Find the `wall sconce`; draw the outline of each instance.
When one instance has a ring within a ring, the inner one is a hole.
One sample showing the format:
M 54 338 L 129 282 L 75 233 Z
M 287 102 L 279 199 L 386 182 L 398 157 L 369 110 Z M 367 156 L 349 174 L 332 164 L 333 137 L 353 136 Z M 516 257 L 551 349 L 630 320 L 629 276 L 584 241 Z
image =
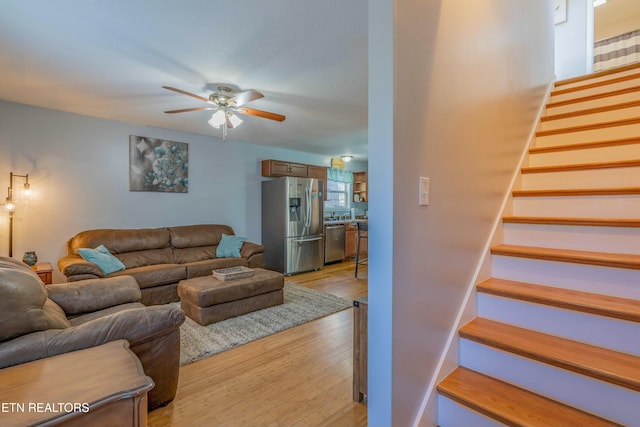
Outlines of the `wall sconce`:
M 6 200 L 5 207 L 9 212 L 9 251 L 8 256 L 11 257 L 13 256 L 13 219 L 16 206 L 14 197 L 13 178 L 23 178 L 25 179 L 23 195 L 27 198 L 31 195 L 31 190 L 30 185 L 28 179 L 28 174 L 24 175 L 18 175 L 10 172 L 10 177 L 8 190 L 8 194 Z

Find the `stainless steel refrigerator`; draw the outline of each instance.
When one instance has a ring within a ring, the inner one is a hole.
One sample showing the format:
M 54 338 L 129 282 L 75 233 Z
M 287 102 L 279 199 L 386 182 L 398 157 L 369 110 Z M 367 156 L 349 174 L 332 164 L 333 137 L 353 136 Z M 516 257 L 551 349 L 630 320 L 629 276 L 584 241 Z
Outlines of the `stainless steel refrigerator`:
M 317 179 L 305 178 L 285 177 L 262 182 L 262 244 L 265 248 L 264 257 L 264 268 L 281 272 L 288 275 L 300 272 L 320 269 L 324 262 L 323 214 L 323 182 Z

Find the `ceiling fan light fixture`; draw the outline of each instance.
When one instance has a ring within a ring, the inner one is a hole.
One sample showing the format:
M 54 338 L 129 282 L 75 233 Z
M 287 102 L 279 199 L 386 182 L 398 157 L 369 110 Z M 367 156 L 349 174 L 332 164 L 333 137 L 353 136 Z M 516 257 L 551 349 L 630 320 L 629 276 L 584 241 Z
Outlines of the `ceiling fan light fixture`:
M 235 114 L 231 113 L 229 116 L 229 119 L 235 129 L 236 128 L 244 121 Z
M 251 108 L 244 107 L 243 105 L 264 97 L 262 93 L 252 89 L 239 92 L 234 92 L 230 87 L 224 86 L 219 86 L 217 92 L 210 94 L 208 98 L 176 88 L 168 86 L 162 86 L 162 88 L 203 101 L 210 105 L 206 107 L 187 108 L 165 111 L 165 113 L 171 114 L 198 111 L 213 110 L 217 110 L 208 121 L 209 125 L 218 129 L 222 129 L 222 138 L 225 142 L 229 130 L 237 127 L 243 123 L 243 120 L 235 113 L 244 114 L 281 122 L 285 120 L 286 116 L 278 114 Z
M 351 155 L 345 155 L 341 156 L 341 159 L 345 162 L 350 162 L 353 158 L 353 156 Z
M 224 111 L 220 110 L 218 110 L 213 114 L 211 118 L 208 122 L 212 127 L 216 128 L 220 128 L 226 120 L 226 115 Z

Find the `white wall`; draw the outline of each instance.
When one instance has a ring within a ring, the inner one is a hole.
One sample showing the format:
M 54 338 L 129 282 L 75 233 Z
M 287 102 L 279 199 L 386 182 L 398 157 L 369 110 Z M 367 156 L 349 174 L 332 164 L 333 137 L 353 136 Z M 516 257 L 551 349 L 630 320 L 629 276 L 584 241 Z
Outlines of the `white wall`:
M 603 6 L 594 8 L 594 40 L 597 41 L 629 32 L 640 29 L 640 2 L 637 0 L 614 0 L 608 2 Z
M 35 250 L 40 259 L 55 263 L 65 252 L 65 242 L 80 231 L 97 228 L 129 228 L 206 223 L 219 223 L 231 225 L 236 233 L 256 242 L 261 242 L 261 191 L 260 160 L 272 158 L 329 166 L 328 157 L 250 144 L 210 137 L 101 119 L 0 101 L 0 188 L 7 189 L 10 171 L 20 175 L 27 174 L 35 192 L 29 206 L 20 206 L 15 215 L 13 256 L 20 259 L 26 250 Z M 128 183 L 129 165 L 129 134 L 167 139 L 189 143 L 189 192 L 185 194 L 130 192 Z M 8 255 L 8 223 L 6 211 L 0 209 L 0 255 Z M 57 271 L 53 281 L 64 281 L 64 277 Z M 21 186 L 24 181 L 14 178 L 14 185 Z M 2 203 L 7 195 L 0 193 Z
M 594 40 L 598 41 L 623 34 L 640 29 L 640 14 L 622 17 L 619 21 L 601 25 L 599 25 L 597 15 L 597 10 L 596 8 L 594 35 Z
M 369 68 L 368 118 L 369 136 L 369 203 L 368 282 L 369 286 L 368 345 L 368 425 L 372 427 L 392 426 L 393 398 L 392 384 L 393 370 L 392 356 L 393 340 L 392 328 L 393 322 L 394 214 L 395 195 L 393 190 L 394 180 L 394 36 L 394 0 L 375 0 L 369 2 L 369 33 L 368 46 Z
M 553 74 L 553 30 L 551 1 L 507 0 L 455 0 L 451 1 L 381 0 L 370 3 L 370 77 L 369 158 L 371 197 L 370 202 L 369 286 L 369 426 L 435 425 L 435 409 L 430 406 L 422 417 L 421 406 L 472 278 L 520 157 Z M 431 177 L 431 206 L 418 206 L 418 177 Z
M 592 0 L 567 0 L 567 21 L 559 24 L 555 25 L 555 73 L 558 80 L 569 78 L 590 73 L 593 69 L 594 33 L 594 13 Z

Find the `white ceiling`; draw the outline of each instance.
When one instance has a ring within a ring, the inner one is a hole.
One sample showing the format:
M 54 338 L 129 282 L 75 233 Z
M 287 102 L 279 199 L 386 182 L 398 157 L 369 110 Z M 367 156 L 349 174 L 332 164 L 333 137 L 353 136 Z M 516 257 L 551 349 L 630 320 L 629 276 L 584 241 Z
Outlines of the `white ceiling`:
M 0 6 L 0 99 L 98 117 L 219 137 L 222 132 L 206 124 L 212 113 L 204 111 L 171 115 L 163 114 L 165 110 L 204 106 L 198 100 L 162 89 L 162 85 L 173 86 L 205 97 L 221 83 L 241 89 L 255 89 L 264 93 L 265 98 L 252 102 L 250 107 L 286 115 L 288 119 L 282 123 L 251 116 L 242 116 L 244 123 L 238 128 L 230 130 L 229 139 L 332 156 L 349 153 L 361 161 L 367 158 L 367 0 L 81 0 L 3 0 Z

